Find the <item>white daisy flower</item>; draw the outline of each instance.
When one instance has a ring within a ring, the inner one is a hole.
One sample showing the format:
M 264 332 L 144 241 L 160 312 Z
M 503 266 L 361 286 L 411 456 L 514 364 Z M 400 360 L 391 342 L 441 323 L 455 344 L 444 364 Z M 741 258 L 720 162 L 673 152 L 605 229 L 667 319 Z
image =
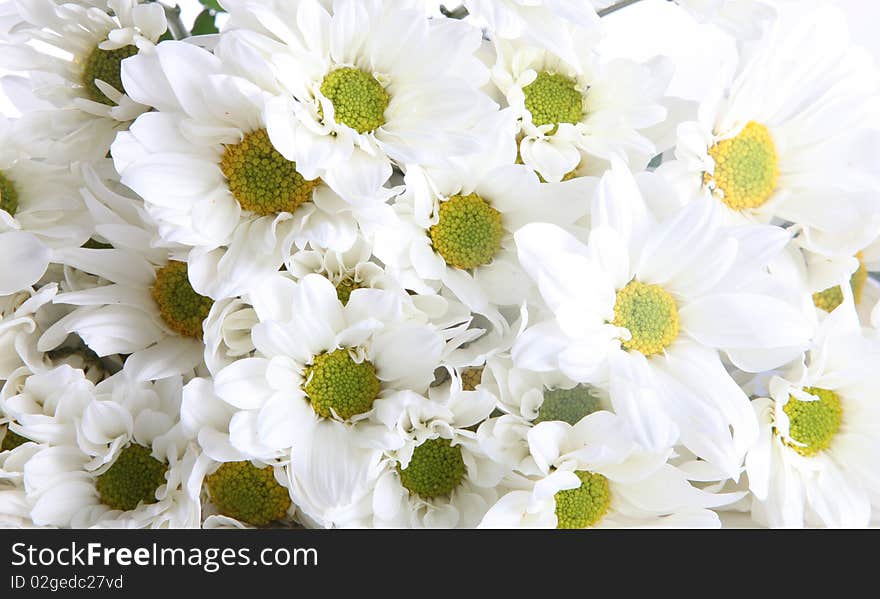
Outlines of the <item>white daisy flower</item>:
M 354 289 L 345 305 L 340 301 L 337 289 L 324 276 L 309 274 L 297 284 L 283 274 L 270 278 L 249 295 L 259 320 L 251 332 L 255 350 L 254 357 L 237 360 L 215 374 L 216 393 L 237 411 L 230 422 L 230 441 L 234 447 L 253 458 L 275 458 L 299 447 L 315 428 L 327 422 L 349 431 L 349 435 L 369 434 L 372 429 L 365 420 L 373 409 L 374 400 L 404 390 L 425 391 L 432 381 L 444 347 L 444 338 L 436 328 L 407 315 L 402 297 L 396 293 L 375 289 Z
M 509 137 L 506 144 L 496 146 L 495 155 L 483 154 L 480 159 L 463 163 L 454 171 L 424 171 L 411 166 L 405 177 L 407 189 L 396 201 L 394 207 L 400 220 L 392 227 L 378 231 L 375 238 L 375 254 L 404 286 L 421 294 L 430 294 L 445 288 L 472 311 L 485 316 L 498 328 L 505 327 L 498 307 L 518 305 L 530 296 L 533 288 L 523 274 L 514 250 L 513 233 L 528 222 L 548 222 L 568 227 L 585 215 L 589 206 L 588 199 L 595 186 L 595 179 L 580 178 L 560 183 L 543 183 L 529 167 L 512 164 L 514 150 Z
M 844 15 L 827 5 L 805 9 L 799 6 L 783 9 L 767 37 L 744 48 L 738 72 L 718 89 L 716 96 L 700 105 L 699 120 L 679 125 L 675 161 L 664 164 L 660 170 L 680 186 L 683 198 L 714 197 L 734 222 L 779 220 L 794 222 L 818 241 L 824 237 L 826 247 L 845 242 L 876 221 L 876 199 L 871 191 L 876 184 L 875 178 L 852 162 L 852 144 L 866 122 L 876 115 L 880 77 L 868 53 L 850 45 Z
M 226 62 L 195 45 L 182 42 L 167 42 L 124 63 L 123 76 L 131 96 L 160 110 L 139 116 L 128 132 L 120 133 L 111 151 L 123 182 L 144 198 L 147 211 L 158 222 L 160 235 L 169 242 L 196 247 L 190 256 L 195 287 L 202 293 L 222 298 L 242 294 L 252 282 L 277 270 L 292 247 L 305 248 L 308 244 L 345 252 L 356 242 L 361 224 L 367 226 L 393 216 L 385 201 L 392 192 L 377 193 L 355 206 L 345 202 L 316 177 L 304 177 L 296 163 L 285 158 L 271 143 L 264 118 L 264 106 L 271 93 L 247 78 L 233 73 L 246 73 L 250 66 L 234 62 L 238 54 L 217 49 L 219 55 L 230 55 Z M 216 276 L 222 270 L 229 276 Z
M 121 374 L 99 384 L 75 421 L 73 443 L 53 444 L 38 451 L 24 466 L 24 483 L 28 498 L 32 505 L 31 516 L 35 524 L 77 528 L 193 527 L 197 510 L 184 491 L 185 445 L 177 427 L 180 390 L 180 377 L 153 384 L 135 383 Z M 33 436 L 28 426 L 22 426 L 23 433 Z
M 396 433 L 401 441 L 400 447 L 385 452 L 380 465 L 382 470 L 372 491 L 373 527 L 451 528 L 455 527 L 474 528 L 497 498 L 497 487 L 509 470 L 507 465 L 495 462 L 483 452 L 470 428 L 487 418 L 495 403 L 488 397 L 476 398 L 453 394 L 431 400 L 412 393 L 403 393 L 377 403 L 374 419 Z
M 574 175 L 580 164 L 599 159 L 608 160 L 613 156 L 628 157 L 643 167 L 657 152 L 650 129 L 662 123 L 668 114 L 662 98 L 672 76 L 668 63 L 659 59 L 650 64 L 642 65 L 622 59 L 603 61 L 595 51 L 595 41 L 582 33 L 565 31 L 565 35 L 572 40 L 577 49 L 576 60 L 567 60 L 518 40 L 500 40 L 495 43 L 497 58 L 491 72 L 492 80 L 516 115 L 519 152 L 522 162 L 534 169 L 547 181 L 559 182 Z
M 269 137 L 284 157 L 293 161 L 306 179 L 320 178 L 350 203 L 370 201 L 392 174 L 392 166 L 442 164 L 447 158 L 474 153 L 481 148 L 481 139 L 470 130 L 476 120 L 497 107 L 479 88 L 488 80 L 485 66 L 473 55 L 482 42 L 479 30 L 457 20 L 429 20 L 423 11 L 380 0 L 335 0 L 329 13 L 317 0 L 303 0 L 292 6 L 266 5 L 262 2 L 238 2 L 228 7 L 234 19 L 238 10 L 248 11 L 248 21 L 258 21 L 261 35 L 237 28 L 225 33 L 230 44 L 266 61 L 276 82 L 284 91 L 266 108 Z
M 769 382 L 769 397 L 756 399 L 752 403 L 759 420 L 761 431 L 758 441 L 745 458 L 749 484 L 754 497 L 752 513 L 758 521 L 773 527 L 863 527 L 868 525 L 872 514 L 880 505 L 880 438 L 877 433 L 880 423 L 879 388 L 873 375 L 880 356 L 880 338 L 862 329 L 854 308 L 852 294 L 844 288 L 845 301 L 825 319 L 808 353 L 803 360 Z
M 551 528 L 570 529 L 638 527 L 721 527 L 717 515 L 708 509 L 735 501 L 740 495 L 715 495 L 693 487 L 683 472 L 667 463 L 672 451 L 646 452 L 636 444 L 619 417 L 603 410 L 589 415 L 574 426 L 564 422 L 543 422 L 528 431 L 527 443 L 538 474 L 522 481 L 521 488 L 507 493 L 487 513 L 480 524 L 481 528 Z
M 181 423 L 184 434 L 197 441 L 200 451 L 186 482 L 187 494 L 202 507 L 200 520 L 203 528 L 244 528 L 274 526 L 289 521 L 295 512 L 288 489 L 290 485 L 283 460 L 264 461 L 251 459 L 230 444 L 229 429 L 230 421 L 237 410 L 216 396 L 212 379 L 194 378 L 183 389 L 181 412 Z
M 20 17 L 26 24 L 17 26 L 17 36 L 10 41 L 0 42 L 0 64 L 11 70 L 25 70 L 29 72 L 36 97 L 46 100 L 67 115 L 57 117 L 47 112 L 39 116 L 48 122 L 61 118 L 68 119 L 70 128 L 64 141 L 72 154 L 88 159 L 100 159 L 105 155 L 117 132 L 148 108 L 132 100 L 125 94 L 120 76 L 120 65 L 123 60 L 154 44 L 167 28 L 163 6 L 138 0 L 109 0 L 100 3 L 74 2 L 62 3 L 51 0 L 21 0 L 14 2 Z
M 4 249 L 12 253 L 10 257 L 20 266 L 15 273 L 4 273 L 3 278 L 34 279 L 11 291 L 4 291 L 2 287 L 9 287 L 0 277 L 0 294 L 13 293 L 31 285 L 42 277 L 49 259 L 48 252 L 36 243 L 52 248 L 79 246 L 89 238 L 91 225 L 85 206 L 77 190 L 83 184 L 77 167 L 54 165 L 34 156 L 34 149 L 23 137 L 24 125 L 19 121 L 9 120 L 0 115 L 0 234 L 4 240 Z M 22 232 L 14 235 L 6 232 Z
M 752 286 L 762 269 L 788 242 L 788 234 L 779 228 L 758 225 L 733 229 L 720 225 L 713 202 L 696 202 L 659 221 L 651 214 L 630 174 L 619 164 L 604 177 L 592 209 L 593 228 L 586 246 L 560 228 L 543 224 L 527 225 L 515 235 L 521 263 L 537 284 L 555 318 L 531 326 L 518 339 L 512 351 L 517 366 L 541 372 L 559 370 L 574 381 L 608 386 L 613 409 L 628 421 L 638 442 L 655 451 L 679 441 L 729 477 L 737 477 L 743 457 L 757 433 L 755 418 L 744 393 L 728 375 L 717 351 L 723 350 L 734 363 L 747 371 L 758 371 L 778 366 L 803 351 L 812 331 L 809 321 L 797 308 Z
M 14 370 L 21 366 L 26 366 L 32 370 L 37 370 L 44 365 L 43 356 L 36 348 L 38 338 L 42 332 L 42 327 L 37 318 L 37 314 L 47 305 L 51 303 L 58 290 L 57 284 L 51 283 L 38 289 L 26 288 L 19 292 L 0 298 L 0 380 L 6 380 Z

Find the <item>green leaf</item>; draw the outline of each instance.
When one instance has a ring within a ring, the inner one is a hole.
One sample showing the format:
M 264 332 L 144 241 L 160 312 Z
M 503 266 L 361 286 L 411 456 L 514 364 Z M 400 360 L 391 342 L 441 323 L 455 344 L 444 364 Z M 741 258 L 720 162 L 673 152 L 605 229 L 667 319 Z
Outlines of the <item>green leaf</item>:
M 215 13 L 210 9 L 205 8 L 196 18 L 191 31 L 192 35 L 201 35 L 218 33 L 219 31 L 215 23 Z
M 226 12 L 220 5 L 218 0 L 198 0 L 204 6 L 217 12 Z

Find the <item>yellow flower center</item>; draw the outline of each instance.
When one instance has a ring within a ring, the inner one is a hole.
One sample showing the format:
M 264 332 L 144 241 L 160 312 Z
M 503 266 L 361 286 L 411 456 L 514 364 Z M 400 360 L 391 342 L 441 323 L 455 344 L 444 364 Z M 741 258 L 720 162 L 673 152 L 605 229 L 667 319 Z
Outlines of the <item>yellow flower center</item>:
M 567 123 L 574 124 L 580 122 L 584 114 L 583 95 L 577 88 L 577 83 L 573 78 L 557 73 L 541 71 L 533 82 L 523 87 L 525 107 L 531 114 L 532 122 L 535 126 L 554 125 L 554 132 L 560 123 Z
M 192 287 L 188 278 L 188 271 L 186 262 L 172 261 L 157 272 L 155 282 L 151 290 L 152 296 L 158 305 L 161 317 L 169 328 L 181 335 L 198 339 L 202 339 L 203 329 L 203 322 L 210 312 L 214 301 L 210 298 L 196 293 Z
M 381 389 L 381 385 L 372 362 L 365 360 L 356 362 L 348 349 L 344 348 L 315 356 L 312 364 L 305 368 L 303 389 L 316 413 L 325 418 L 332 417 L 334 413 L 343 421 L 370 410 Z
M 248 461 L 223 463 L 217 471 L 207 477 L 206 481 L 209 497 L 221 514 L 255 526 L 264 526 L 285 517 L 291 505 L 291 500 L 287 489 L 278 483 L 275 477 L 273 468 L 269 466 L 258 468 Z
M 0 170 L 0 209 L 7 211 L 10 215 L 14 216 L 18 209 L 19 204 L 18 199 L 18 192 L 13 182 Z
M 96 47 L 83 62 L 82 83 L 88 96 L 93 101 L 108 105 L 112 105 L 116 103 L 106 96 L 98 87 L 94 81 L 98 80 L 103 81 L 120 92 L 124 91 L 121 79 L 121 62 L 125 59 L 138 54 L 138 48 L 132 44 L 113 50 L 104 50 Z
M 601 474 L 584 471 L 574 472 L 582 482 L 579 488 L 558 491 L 555 495 L 557 523 L 557 529 L 581 529 L 593 526 L 599 522 L 609 510 L 611 501 L 610 485 L 608 479 Z
M 426 499 L 449 495 L 463 480 L 466 470 L 460 446 L 451 444 L 450 439 L 438 438 L 428 439 L 414 449 L 410 462 L 406 468 L 397 467 L 402 485 L 408 490 Z
M 229 189 L 242 208 L 263 216 L 286 212 L 292 213 L 301 205 L 311 199 L 313 190 L 320 184 L 320 179 L 306 180 L 296 169 L 296 163 L 288 160 L 275 149 L 270 140 L 266 129 L 260 129 L 245 135 L 241 142 L 226 146 L 220 164 L 221 170 L 228 180 Z
M 771 197 L 776 189 L 779 174 L 778 161 L 775 144 L 769 131 L 764 125 L 750 121 L 736 137 L 719 141 L 707 151 L 715 162 L 714 174 L 705 173 L 703 178 L 706 185 L 721 192 L 721 200 L 733 210 L 746 210 L 760 207 Z
M 448 265 L 464 270 L 471 269 L 490 263 L 500 248 L 504 233 L 501 214 L 479 195 L 473 193 L 468 195 L 455 195 L 440 204 L 438 222 L 430 228 L 429 233 L 434 248 Z
M 634 280 L 617 292 L 612 324 L 625 328 L 631 333 L 631 339 L 622 341 L 622 345 L 625 349 L 639 352 L 646 356 L 652 356 L 663 352 L 678 336 L 680 329 L 680 322 L 676 303 L 673 297 L 660 286 L 645 284 Z
M 322 82 L 320 91 L 333 105 L 336 122 L 344 124 L 360 133 L 373 131 L 385 124 L 385 113 L 390 101 L 390 96 L 376 78 L 368 73 L 352 67 L 342 67 L 328 73 Z
M 839 395 L 833 391 L 825 389 L 810 387 L 803 391 L 819 398 L 815 401 L 803 401 L 791 396 L 783 409 L 790 421 L 789 437 L 798 443 L 787 442 L 787 445 L 803 456 L 810 457 L 828 448 L 842 423 L 842 407 Z
M 830 312 L 837 308 L 843 301 L 843 291 L 840 286 L 835 286 L 813 294 L 813 300 L 815 305 L 826 312 Z M 860 303 L 863 292 L 868 276 L 868 271 L 866 266 L 862 260 L 862 255 L 860 251 L 856 256 L 859 261 L 859 267 L 852 275 L 850 279 L 850 284 L 856 305 Z

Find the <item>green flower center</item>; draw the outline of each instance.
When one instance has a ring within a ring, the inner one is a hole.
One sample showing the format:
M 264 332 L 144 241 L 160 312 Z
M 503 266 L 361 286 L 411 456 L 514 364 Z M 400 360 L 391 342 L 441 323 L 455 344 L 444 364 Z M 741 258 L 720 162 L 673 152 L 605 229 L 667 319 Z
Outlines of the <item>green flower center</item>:
M 19 205 L 18 200 L 18 192 L 15 185 L 13 183 L 3 172 L 0 172 L 0 208 L 6 211 L 13 216 L 16 214 Z
M 287 489 L 276 481 L 273 468 L 269 466 L 258 468 L 249 461 L 223 463 L 213 474 L 206 478 L 208 493 L 211 500 L 221 514 L 254 526 L 264 526 L 285 517 L 291 505 L 291 500 Z
M 363 288 L 363 285 L 351 278 L 346 277 L 340 280 L 335 286 L 337 294 L 337 297 L 343 305 L 347 305 L 351 295 L 354 290 Z
M 428 230 L 433 247 L 448 264 L 460 269 L 468 270 L 490 263 L 500 248 L 504 232 L 502 225 L 501 214 L 479 195 L 473 193 L 465 196 L 456 195 L 441 203 L 439 210 L 439 221 Z
M 151 290 L 152 296 L 158 305 L 161 316 L 166 325 L 178 334 L 192 338 L 201 339 L 203 330 L 202 324 L 212 308 L 213 300 L 197 293 L 193 289 L 188 278 L 188 271 L 186 262 L 172 261 L 157 271 L 156 280 Z
M 245 135 L 240 143 L 225 146 L 220 165 L 221 170 L 228 180 L 229 189 L 242 208 L 260 215 L 272 215 L 283 212 L 293 213 L 300 205 L 311 199 L 313 190 L 320 183 L 320 179 L 306 180 L 296 169 L 296 163 L 288 160 L 277 151 L 270 140 L 266 129 L 260 129 Z
M 804 456 L 810 457 L 829 447 L 833 438 L 840 428 L 842 420 L 842 408 L 840 398 L 837 393 L 825 389 L 810 387 L 803 391 L 820 398 L 816 401 L 802 401 L 791 396 L 789 401 L 783 409 L 790 421 L 789 437 L 800 444 L 787 443 L 792 449 Z
M 15 433 L 7 427 L 2 442 L 0 442 L 0 451 L 10 451 L 29 441 L 27 438 Z
M 815 305 L 826 312 L 830 312 L 837 308 L 843 301 L 843 291 L 840 286 L 835 286 L 813 294 L 813 300 Z M 859 263 L 859 267 L 853 274 L 850 279 L 850 284 L 856 305 L 860 303 L 862 295 L 868 276 L 868 270 L 862 260 L 861 251 L 857 256 Z
M 136 508 L 140 502 L 152 504 L 157 502 L 156 490 L 165 483 L 165 476 L 168 466 L 152 456 L 150 448 L 137 444 L 131 444 L 122 450 L 113 465 L 96 479 L 95 485 L 102 503 L 116 510 L 128 511 Z
M 560 389 L 544 390 L 543 401 L 534 424 L 546 421 L 561 421 L 574 425 L 586 416 L 601 409 L 600 399 L 595 393 L 595 389 L 589 385 L 581 384 L 569 389 Z
M 593 526 L 603 518 L 610 508 L 610 487 L 608 479 L 600 474 L 584 471 L 574 472 L 582 482 L 579 488 L 558 491 L 555 495 L 557 523 L 557 529 L 581 529 Z
M 637 351 L 646 356 L 652 356 L 663 352 L 679 335 L 680 322 L 676 303 L 672 296 L 658 285 L 649 285 L 633 280 L 617 293 L 612 324 L 629 329 L 632 339 L 621 342 L 624 349 Z
M 465 473 L 465 466 L 460 446 L 451 444 L 451 440 L 442 438 L 436 438 L 427 440 L 415 448 L 408 466 L 404 469 L 397 467 L 403 487 L 424 499 L 429 499 L 449 495 L 463 480 Z
M 333 105 L 336 122 L 344 124 L 360 133 L 371 132 L 385 124 L 385 113 L 390 101 L 390 97 L 381 84 L 370 74 L 352 67 L 342 67 L 328 73 L 322 81 L 320 91 Z
M 523 92 L 525 96 L 525 107 L 531 114 L 533 124 L 537 126 L 550 125 L 558 126 L 561 122 L 573 124 L 580 122 L 584 113 L 583 101 L 584 96 L 576 87 L 577 83 L 574 79 L 561 74 L 541 71 L 533 82 L 523 88 Z
M 125 91 L 121 79 L 121 62 L 125 59 L 138 54 L 138 47 L 129 45 L 113 50 L 104 50 L 97 47 L 91 52 L 84 62 L 82 74 L 82 83 L 89 98 L 93 101 L 108 105 L 115 105 L 114 101 L 107 97 L 98 87 L 94 81 L 98 80 L 103 81 L 120 92 Z
M 749 122 L 736 137 L 720 141 L 710 148 L 708 152 L 715 162 L 714 174 L 704 173 L 704 183 L 721 190 L 723 194 L 722 201 L 734 210 L 742 210 L 758 208 L 772 196 L 776 188 L 779 175 L 778 160 L 775 145 L 769 130 L 764 126 L 755 122 Z
M 381 386 L 373 364 L 367 360 L 356 362 L 351 355 L 350 350 L 344 348 L 316 356 L 312 364 L 305 369 L 303 389 L 315 412 L 319 415 L 326 418 L 336 415 L 339 419 L 347 420 L 356 415 L 364 413 L 371 409 L 374 401 L 380 392 Z

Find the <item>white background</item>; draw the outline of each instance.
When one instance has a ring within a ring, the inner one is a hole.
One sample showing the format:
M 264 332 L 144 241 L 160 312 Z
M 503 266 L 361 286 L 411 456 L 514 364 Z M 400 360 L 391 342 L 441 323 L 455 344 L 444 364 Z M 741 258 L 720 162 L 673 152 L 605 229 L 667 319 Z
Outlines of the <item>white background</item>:
M 732 41 L 714 27 L 698 24 L 680 9 L 665 0 L 643 0 L 606 18 L 609 34 L 602 47 L 608 55 L 625 56 L 642 60 L 658 54 L 663 54 L 673 58 L 677 66 L 677 74 L 670 92 L 696 100 L 701 98 L 701 79 L 706 73 L 716 69 L 733 57 Z M 880 37 L 877 33 L 876 23 L 880 22 L 880 3 L 876 0 L 834 0 L 833 2 L 846 11 L 854 41 L 870 50 L 880 62 Z M 185 22 L 190 23 L 201 8 L 197 0 L 180 0 Z M 17 114 L 0 90 L 0 113 L 10 116 Z

